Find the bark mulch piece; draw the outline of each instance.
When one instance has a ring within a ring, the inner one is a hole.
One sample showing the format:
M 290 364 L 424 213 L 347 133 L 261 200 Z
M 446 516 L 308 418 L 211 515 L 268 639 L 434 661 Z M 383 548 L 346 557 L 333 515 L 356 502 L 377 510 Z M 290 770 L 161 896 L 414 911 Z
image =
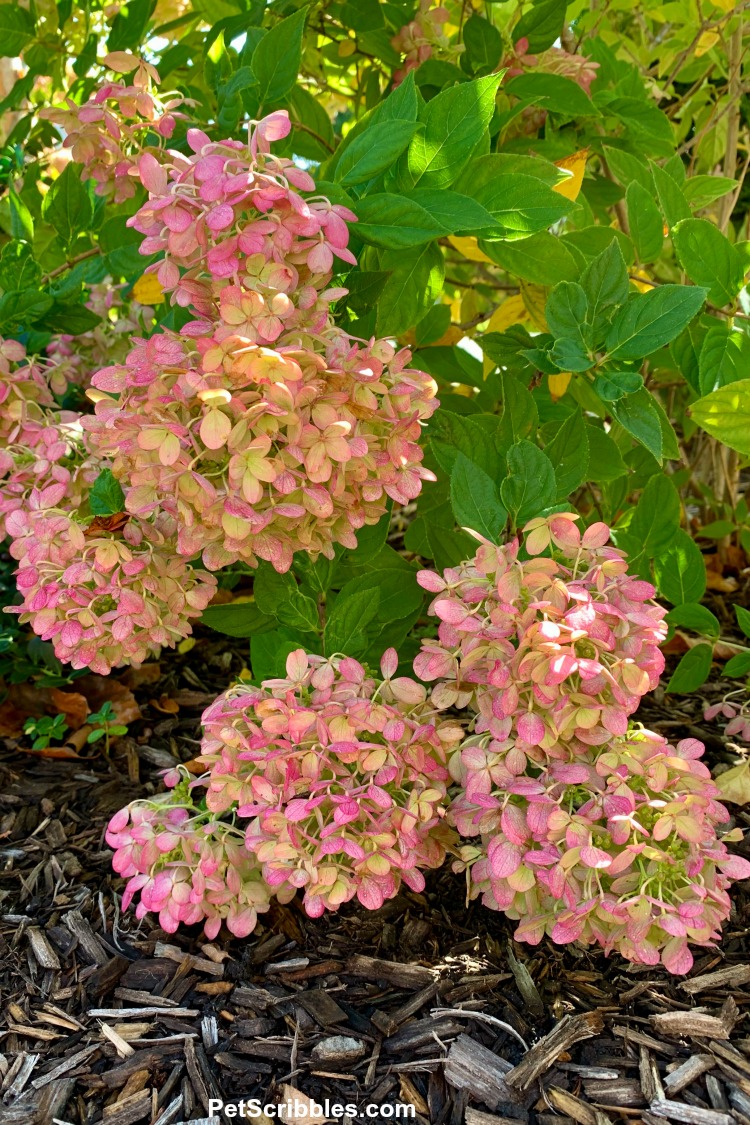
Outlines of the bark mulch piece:
M 311 921 L 295 904 L 271 909 L 250 939 L 208 941 L 194 929 L 171 935 L 120 911 L 121 882 L 113 875 L 102 831 L 108 818 L 128 800 L 159 788 L 158 770 L 195 755 L 201 708 L 243 664 L 222 640 L 200 643 L 188 662 L 170 664 L 167 676 L 145 688 L 144 723 L 119 744 L 112 760 L 59 761 L 31 757 L 7 742 L 0 769 L 0 1125 L 175 1125 L 226 1121 L 208 1114 L 212 1099 L 282 1102 L 299 1090 L 319 1102 L 413 1106 L 417 1120 L 438 1125 L 604 1125 L 685 1123 L 689 1125 L 750 1125 L 750 897 L 739 887 L 721 950 L 701 952 L 689 980 L 574 947 L 523 947 L 512 942 L 513 923 L 475 903 L 465 906 L 462 880 L 447 869 L 431 874 L 424 894 L 405 891 L 374 915 L 349 903 L 339 913 Z M 684 731 L 702 720 L 682 700 Z M 176 699 L 179 711 L 165 716 L 163 699 Z

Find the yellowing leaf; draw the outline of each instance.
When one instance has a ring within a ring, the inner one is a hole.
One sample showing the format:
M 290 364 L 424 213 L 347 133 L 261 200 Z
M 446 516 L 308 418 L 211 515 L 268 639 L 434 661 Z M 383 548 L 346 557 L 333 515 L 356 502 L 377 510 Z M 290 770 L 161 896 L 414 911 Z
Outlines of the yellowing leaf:
M 554 162 L 557 167 L 571 174 L 555 186 L 552 190 L 575 202 L 581 190 L 589 149 L 585 148 L 574 153 L 570 156 Z
M 518 294 L 507 298 L 493 313 L 488 322 L 486 332 L 502 332 L 514 325 L 529 320 L 529 315 L 522 296 Z M 485 357 L 483 365 L 484 379 L 488 376 L 495 365 L 491 360 Z
M 448 242 L 467 259 L 473 261 L 491 263 L 491 259 L 478 248 L 478 240 L 474 237 L 467 237 L 449 236 Z
M 195 646 L 197 640 L 193 637 L 187 637 L 180 642 L 177 647 L 178 654 L 185 654 L 191 651 Z
M 719 790 L 722 799 L 738 804 L 745 804 L 750 802 L 750 760 L 747 760 L 713 778 Z
M 349 57 L 355 53 L 356 49 L 356 42 L 351 39 L 346 39 L 339 42 L 338 51 L 338 56 L 342 58 Z
M 736 4 L 736 0 L 710 0 L 714 7 L 717 7 L 726 12 L 732 11 Z
M 553 401 L 556 401 L 564 395 L 572 378 L 572 373 L 561 373 L 559 374 L 549 375 L 548 380 L 549 390 Z
M 702 32 L 696 44 L 694 52 L 696 58 L 701 57 L 713 48 L 720 40 L 719 32 L 706 30 Z
M 655 283 L 649 279 L 647 271 L 643 269 L 637 269 L 632 272 L 630 277 L 637 290 L 642 293 L 647 292 L 655 287 Z
M 135 299 L 140 303 L 146 305 L 152 305 L 162 302 L 164 298 L 164 293 L 157 277 L 152 273 L 142 275 L 134 284 L 132 292 Z
M 547 287 L 530 283 L 522 280 L 520 286 L 522 299 L 533 325 L 538 331 L 547 332 L 548 328 L 545 315 L 545 311 L 548 293 Z

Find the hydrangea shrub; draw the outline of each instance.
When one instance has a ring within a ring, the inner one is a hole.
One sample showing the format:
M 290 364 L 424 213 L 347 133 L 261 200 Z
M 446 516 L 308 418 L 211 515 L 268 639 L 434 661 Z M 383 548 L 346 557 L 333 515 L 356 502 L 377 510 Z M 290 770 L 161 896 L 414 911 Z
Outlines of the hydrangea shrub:
M 694 962 L 688 945 L 712 945 L 730 912 L 729 885 L 750 875 L 750 862 L 728 852 L 725 841 L 741 839 L 739 831 L 716 833 L 730 819 L 702 757 L 704 746 L 692 737 L 671 746 L 662 736 L 628 723 L 642 695 L 657 685 L 662 666 L 663 610 L 652 601 L 653 587 L 630 576 L 623 553 L 608 545 L 609 528 L 594 523 L 581 535 L 573 515 L 566 513 L 528 523 L 524 536 L 500 548 L 485 542 L 471 561 L 443 572 L 421 571 L 420 583 L 437 595 L 430 609 L 442 620 L 437 641 L 425 643 L 414 663 L 417 674 L 435 687 L 398 675 L 395 650 L 384 653 L 379 681 L 352 658 L 289 655 L 286 678 L 230 689 L 203 713 L 202 776 L 189 782 L 173 771 L 174 794 L 118 813 L 108 829 L 117 871 L 130 877 L 127 895 L 141 889 L 139 911 L 158 911 L 161 924 L 206 919 L 206 932 L 216 933 L 219 917 L 189 856 L 202 857 L 205 833 L 236 833 L 247 870 L 286 902 L 300 888 L 306 912 L 314 918 L 354 898 L 371 910 L 396 894 L 402 881 L 417 891 L 424 887 L 422 870 L 438 867 L 450 852 L 455 871 L 466 871 L 468 895 L 518 921 L 515 938 L 536 945 L 546 933 L 557 943 L 594 943 L 634 961 L 685 974 Z M 231 932 L 241 933 L 258 907 L 233 896 L 226 918 Z

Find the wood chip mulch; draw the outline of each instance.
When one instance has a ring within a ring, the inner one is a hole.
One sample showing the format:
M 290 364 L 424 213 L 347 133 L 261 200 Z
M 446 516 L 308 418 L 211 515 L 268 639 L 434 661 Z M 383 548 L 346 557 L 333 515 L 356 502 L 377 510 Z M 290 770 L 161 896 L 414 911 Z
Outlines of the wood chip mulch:
M 0 768 L 0 1125 L 222 1125 L 228 1118 L 209 1114 L 210 1100 L 281 1102 L 298 1091 L 320 1103 L 410 1104 L 420 1125 L 612 1125 L 623 1124 L 750 1125 L 750 896 L 740 887 L 720 950 L 700 952 L 689 980 L 580 949 L 544 943 L 535 949 L 512 943 L 513 924 L 475 903 L 465 906 L 463 880 L 446 869 L 431 875 L 423 895 L 405 891 L 374 915 L 350 904 L 334 915 L 311 921 L 295 904 L 272 909 L 249 939 L 208 942 L 195 928 L 170 935 L 119 910 L 122 882 L 113 875 L 102 829 L 116 808 L 158 786 L 158 769 L 194 754 L 204 696 L 175 682 L 149 689 L 158 699 L 163 686 L 181 703 L 179 716 L 144 710 L 148 725 L 121 741 L 112 760 L 58 761 L 32 757 L 7 742 Z M 684 713 L 682 725 L 701 724 L 700 715 Z

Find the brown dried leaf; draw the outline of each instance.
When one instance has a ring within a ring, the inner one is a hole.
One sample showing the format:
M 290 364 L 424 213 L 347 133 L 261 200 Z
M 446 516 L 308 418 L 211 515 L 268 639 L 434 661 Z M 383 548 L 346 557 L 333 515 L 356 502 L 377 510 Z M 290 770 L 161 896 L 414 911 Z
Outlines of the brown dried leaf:
M 179 705 L 174 699 L 169 697 L 165 692 L 157 700 L 153 699 L 149 700 L 150 705 L 160 712 L 167 714 L 177 714 L 179 711 Z
M 58 713 L 63 714 L 70 728 L 75 731 L 84 724 L 89 713 L 89 705 L 85 696 L 77 692 L 67 692 L 53 687 L 50 692 L 50 698 Z
M 155 683 L 161 678 L 162 672 L 160 663 L 156 662 L 128 667 L 118 678 L 120 683 L 126 687 L 131 689 L 135 689 L 145 685 Z
M 122 724 L 127 725 L 141 718 L 141 711 L 130 688 L 114 677 L 90 674 L 77 681 L 77 687 L 86 696 L 92 711 L 98 711 L 105 702 L 110 701 L 117 722 Z

